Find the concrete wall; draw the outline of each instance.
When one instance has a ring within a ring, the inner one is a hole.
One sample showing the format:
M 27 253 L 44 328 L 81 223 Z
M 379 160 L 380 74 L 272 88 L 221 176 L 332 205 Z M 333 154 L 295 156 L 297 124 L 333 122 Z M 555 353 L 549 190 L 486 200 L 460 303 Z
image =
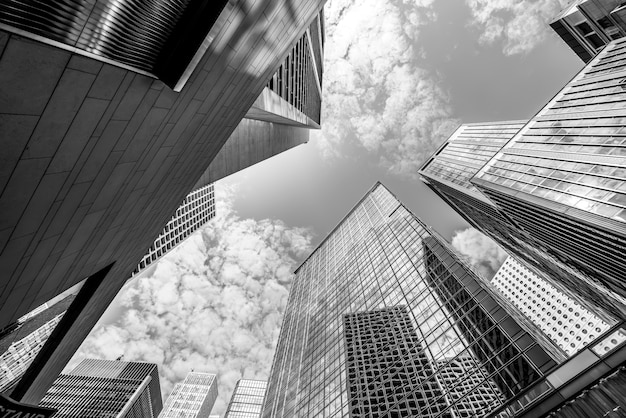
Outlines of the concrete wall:
M 243 119 L 226 143 L 211 162 L 208 168 L 194 187 L 197 188 L 216 181 L 255 164 L 298 145 L 308 142 L 309 136 L 309 129 L 248 119 Z
M 230 2 L 209 34 L 212 43 L 183 90 L 176 94 L 159 81 L 0 30 L 0 136 L 3 144 L 0 157 L 0 328 L 86 277 L 112 265 L 104 280 L 66 335 L 51 354 L 23 398 L 24 402 L 36 402 L 84 339 L 185 195 L 190 191 L 257 97 L 290 48 L 306 29 L 323 4 L 323 0 L 238 0 Z

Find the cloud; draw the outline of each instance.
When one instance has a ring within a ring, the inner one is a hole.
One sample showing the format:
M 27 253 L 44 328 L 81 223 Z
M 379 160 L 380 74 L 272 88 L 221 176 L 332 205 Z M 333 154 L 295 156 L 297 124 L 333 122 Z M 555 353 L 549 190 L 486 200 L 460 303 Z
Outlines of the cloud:
M 509 255 L 491 239 L 474 228 L 469 228 L 461 231 L 456 232 L 452 238 L 452 245 L 466 258 L 470 265 L 487 279 L 491 279 L 496 272 L 504 262 Z
M 308 229 L 287 227 L 282 221 L 241 219 L 232 210 L 232 190 L 223 190 L 216 186 L 217 216 L 159 262 L 151 275 L 133 280 L 117 296 L 123 311 L 114 322 L 95 328 L 72 360 L 71 366 L 86 357 L 113 359 L 123 355 L 125 360 L 150 361 L 158 364 L 164 396 L 191 370 L 219 373 L 219 397 L 213 413 L 223 413 L 237 380 L 242 377 L 265 379 L 269 373 L 294 268 L 311 250 L 311 233 Z
M 357 144 L 373 155 L 382 155 L 380 162 L 394 173 L 416 177 L 418 167 L 456 127 L 458 122 L 452 119 L 448 96 L 437 75 L 420 67 L 423 53 L 418 46 L 422 27 L 437 19 L 432 7 L 434 0 L 361 0 L 330 0 L 325 11 L 327 39 L 325 54 L 325 75 L 322 132 L 316 135 L 315 141 L 326 155 L 337 155 L 344 151 L 345 144 Z
M 508 55 L 526 53 L 542 42 L 551 30 L 548 24 L 571 0 L 465 0 L 471 11 L 473 19 L 473 24 L 481 30 L 480 41 L 484 44 L 502 43 L 502 51 Z

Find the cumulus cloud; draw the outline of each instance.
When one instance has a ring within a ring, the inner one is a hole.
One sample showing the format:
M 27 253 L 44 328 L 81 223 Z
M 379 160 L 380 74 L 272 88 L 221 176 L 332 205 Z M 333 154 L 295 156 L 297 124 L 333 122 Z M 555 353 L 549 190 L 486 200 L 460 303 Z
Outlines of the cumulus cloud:
M 292 270 L 311 250 L 311 233 L 308 229 L 287 227 L 282 221 L 241 219 L 232 211 L 232 192 L 221 190 L 217 185 L 217 216 L 202 229 L 161 260 L 150 275 L 133 280 L 122 291 L 118 297 L 123 311 L 114 322 L 95 328 L 78 352 L 71 365 L 86 357 L 113 359 L 123 355 L 125 360 L 150 361 L 158 364 L 164 396 L 191 370 L 219 373 L 219 397 L 213 413 L 223 412 L 237 380 L 241 377 L 267 379 L 292 278 Z
M 572 0 L 466 0 L 466 4 L 470 7 L 474 23 L 481 31 L 480 41 L 485 44 L 502 43 L 503 52 L 508 55 L 527 53 L 544 40 L 550 29 L 547 23 Z
M 464 230 L 456 232 L 452 238 L 452 245 L 466 258 L 470 265 L 487 279 L 491 279 L 496 272 L 504 262 L 509 255 L 491 239 L 474 228 L 469 228 Z
M 418 45 L 422 27 L 436 19 L 432 6 L 435 0 L 330 0 L 325 11 L 327 40 L 325 54 L 325 76 L 323 114 L 323 129 L 315 141 L 327 155 L 338 154 L 343 143 L 357 143 L 373 154 L 385 155 L 380 160 L 392 173 L 415 176 L 420 163 L 429 156 L 456 126 L 458 122 L 452 119 L 448 96 L 437 75 L 420 67 L 423 53 Z

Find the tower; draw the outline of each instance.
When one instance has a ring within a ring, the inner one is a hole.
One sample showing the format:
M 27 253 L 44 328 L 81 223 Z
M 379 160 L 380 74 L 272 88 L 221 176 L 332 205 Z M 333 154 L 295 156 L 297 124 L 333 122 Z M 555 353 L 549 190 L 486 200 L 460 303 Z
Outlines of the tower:
M 267 386 L 267 382 L 258 380 L 240 379 L 236 385 L 225 413 L 224 418 L 261 418 L 261 410 L 265 393 Z
M 447 203 L 473 227 L 491 238 L 506 251 L 534 273 L 546 278 L 561 293 L 602 317 L 604 321 L 614 323 L 616 317 L 620 317 L 624 307 L 615 294 L 604 286 L 599 285 L 592 275 L 565 261 L 535 241 L 534 236 L 520 226 L 471 182 L 474 176 L 526 125 L 526 121 L 514 121 L 512 122 L 494 122 L 467 124 L 461 125 L 441 147 L 422 166 L 419 172 L 426 185 Z
M 166 401 L 163 410 L 159 416 L 161 418 L 176 418 L 182 416 L 190 418 L 208 418 L 210 414 L 218 395 L 217 380 L 215 374 L 189 372 L 182 382 L 176 384 Z
M 69 373 L 60 375 L 41 401 L 40 406 L 57 409 L 56 417 L 63 418 L 78 417 L 91 418 L 115 416 L 128 418 L 135 417 L 140 417 L 156 418 L 162 408 L 162 403 L 158 372 L 156 364 L 148 363 L 102 360 L 96 359 L 85 359 Z
M 382 184 L 376 184 L 296 271 L 275 355 L 263 409 L 263 417 L 311 416 L 322 417 L 353 414 L 357 416 L 425 416 L 434 417 L 465 416 L 474 410 L 493 411 L 506 407 L 523 391 L 539 381 L 557 364 L 553 354 L 520 326 L 517 319 L 508 314 L 490 286 L 468 268 L 441 238 L 413 215 Z M 473 382 L 465 386 L 456 384 L 465 380 Z
M 621 318 L 626 317 L 626 287 L 624 283 L 626 262 L 623 256 L 626 250 L 626 169 L 623 131 L 626 114 L 626 102 L 622 98 L 622 86 L 626 71 L 624 63 L 626 40 L 622 39 L 608 45 L 514 136 L 472 179 L 472 183 L 498 207 L 499 211 L 529 236 L 539 250 L 566 265 L 584 274 L 588 280 L 571 283 L 571 289 L 580 286 L 600 304 L 603 298 L 605 307 Z

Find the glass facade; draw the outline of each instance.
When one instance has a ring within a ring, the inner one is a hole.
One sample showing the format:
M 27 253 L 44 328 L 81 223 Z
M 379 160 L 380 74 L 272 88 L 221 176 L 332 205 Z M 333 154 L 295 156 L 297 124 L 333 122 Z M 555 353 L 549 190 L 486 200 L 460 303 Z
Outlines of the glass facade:
M 224 418 L 261 418 L 261 410 L 268 382 L 256 380 L 242 379 L 237 382 L 229 403 Z
M 101 418 L 114 416 L 121 418 L 153 418 L 157 417 L 162 408 L 162 404 L 157 364 L 147 363 L 116 361 L 93 359 L 85 359 L 69 373 L 60 375 L 40 403 L 41 406 L 57 409 L 56 418 Z
M 167 400 L 159 417 L 162 418 L 203 418 L 209 415 L 213 407 L 218 395 L 217 380 L 215 374 L 190 372 L 183 381 L 175 385 Z
M 477 191 L 469 181 L 484 165 L 488 161 L 523 127 L 526 121 L 478 123 L 461 125 L 450 137 L 446 142 L 421 169 L 423 173 L 446 180 L 467 189 Z
M 407 416 L 406 411 L 420 411 L 415 416 L 443 417 L 454 416 L 483 416 L 517 396 L 557 364 L 550 354 L 504 310 L 491 287 L 460 261 L 448 244 L 413 215 L 382 184 L 377 184 L 356 206 L 297 270 L 283 322 L 263 408 L 263 417 L 342 417 L 357 413 L 361 416 Z M 381 396 L 369 386 L 378 384 L 375 376 L 369 376 L 370 365 L 378 359 L 392 362 L 397 371 L 392 369 L 375 371 L 393 388 L 394 396 Z M 381 321 L 390 323 L 389 327 L 378 327 Z M 423 393 L 430 393 L 426 404 Z M 377 399 L 375 411 L 371 399 Z
M 486 164 L 472 181 L 484 193 L 513 221 L 532 236 L 542 249 L 587 274 L 619 297 L 622 304 L 626 301 L 626 286 L 623 281 L 626 260 L 623 256 L 626 250 L 626 92 L 623 87 L 626 74 L 626 40 L 619 40 L 609 45 L 593 60 L 494 157 Z
M 462 166 L 463 174 L 451 164 L 449 159 L 444 159 L 450 142 L 459 141 L 460 134 L 472 127 L 474 135 L 485 134 L 478 143 L 492 142 L 492 146 L 488 148 L 492 158 L 524 125 L 523 121 L 513 125 L 515 129 L 509 129 L 506 135 L 488 135 L 502 126 L 511 126 L 511 122 L 489 122 L 480 124 L 462 125 L 439 150 L 421 167 L 420 174 L 424 182 L 472 226 L 491 238 L 507 252 L 515 257 L 536 274 L 546 278 L 564 299 L 570 299 L 594 313 L 605 322 L 613 324 L 625 305 L 614 299 L 613 294 L 589 275 L 565 263 L 534 241 L 533 237 L 520 227 L 504 212 L 472 185 L 468 180 L 478 173 L 488 158 Z M 544 333 L 538 329 L 534 333 L 539 340 Z M 466 160 L 474 158 L 469 148 Z

